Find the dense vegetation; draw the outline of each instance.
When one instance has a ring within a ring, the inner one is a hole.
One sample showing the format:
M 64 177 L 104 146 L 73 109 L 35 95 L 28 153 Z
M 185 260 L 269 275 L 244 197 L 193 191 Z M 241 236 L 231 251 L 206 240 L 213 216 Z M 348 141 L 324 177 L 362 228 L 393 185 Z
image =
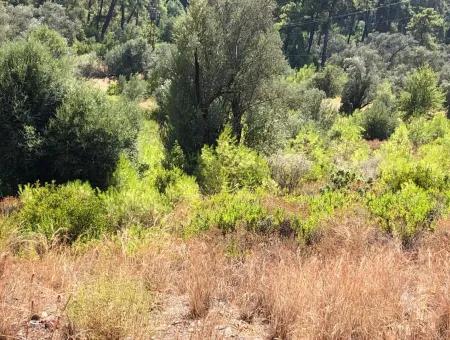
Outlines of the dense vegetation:
M 125 243 L 127 250 L 145 247 L 151 238 L 180 237 L 186 241 L 218 230 L 226 239 L 244 232 L 254 236 L 295 240 L 295 245 L 312 249 L 324 239 L 330 225 L 349 213 L 358 217 L 409 252 L 446 222 L 450 213 L 450 8 L 449 0 L 360 1 L 266 0 L 119 0 L 60 1 L 10 0 L 0 2 L 0 250 L 27 258 L 66 248 L 82 253 L 100 238 Z M 120 313 L 127 313 L 126 300 L 135 300 L 135 314 L 141 314 L 152 303 L 142 296 L 142 282 L 110 282 L 103 276 L 96 282 L 85 282 L 74 301 L 66 306 L 73 329 L 90 330 L 93 338 L 124 338 L 135 328 L 117 315 L 92 320 L 96 304 L 107 310 L 110 299 Z M 285 328 L 278 337 L 302 337 Z M 232 241 L 226 251 L 235 254 L 240 252 Z M 115 288 L 125 290 L 123 299 L 111 293 Z M 112 332 L 107 322 L 118 324 L 117 333 Z

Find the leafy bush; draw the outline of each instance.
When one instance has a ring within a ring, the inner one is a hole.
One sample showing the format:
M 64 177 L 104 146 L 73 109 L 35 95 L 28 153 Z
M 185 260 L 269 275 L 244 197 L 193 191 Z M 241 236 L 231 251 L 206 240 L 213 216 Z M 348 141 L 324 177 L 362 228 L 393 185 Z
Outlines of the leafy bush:
M 123 85 L 122 94 L 128 99 L 133 101 L 140 100 L 144 98 L 147 92 L 147 89 L 148 85 L 146 81 L 142 79 L 137 75 L 132 75 L 129 80 L 124 83 Z
M 78 76 L 83 77 L 89 78 L 94 77 L 102 77 L 106 76 L 105 68 L 101 61 L 93 51 L 91 53 L 76 57 L 75 62 L 75 67 L 76 65 L 75 71 Z
M 346 76 L 344 71 L 338 66 L 330 64 L 327 65 L 322 71 L 315 74 L 312 79 L 312 86 L 317 88 L 325 93 L 327 97 L 332 98 L 341 95 L 343 89 L 346 82 Z
M 207 146 L 203 148 L 200 158 L 199 173 L 200 182 L 205 192 L 210 193 L 216 193 L 222 190 L 235 191 L 243 188 L 254 189 L 264 183 L 269 177 L 269 169 L 266 161 L 262 158 L 254 151 L 242 145 L 239 145 L 236 140 L 232 135 L 231 128 L 227 126 L 219 138 L 217 147 L 213 148 Z
M 368 139 L 376 139 L 383 140 L 388 138 L 394 131 L 398 124 L 398 118 L 395 109 L 395 98 L 388 83 L 380 87 L 378 91 L 375 99 L 371 107 L 370 107 L 362 113 L 363 117 L 362 125 L 364 129 L 364 137 Z
M 312 164 L 303 154 L 278 154 L 273 156 L 269 160 L 269 165 L 272 177 L 282 190 L 285 190 L 292 193 L 298 186 L 302 178 L 311 170 Z
M 266 232 L 273 227 L 273 219 L 263 207 L 256 195 L 247 191 L 241 191 L 233 193 L 223 192 L 213 196 L 207 200 L 203 201 L 196 209 L 189 225 L 185 231 L 186 235 L 208 230 L 211 228 L 218 228 L 224 233 L 235 231 L 237 228 L 242 227 L 248 230 Z
M 18 212 L 17 217 L 21 230 L 26 233 L 30 232 L 40 234 L 46 237 L 50 242 L 66 242 L 71 243 L 79 239 L 86 239 L 97 237 L 109 230 L 105 206 L 103 202 L 89 184 L 78 182 L 74 182 L 59 186 L 54 184 L 38 185 L 27 185 L 20 190 L 20 198 L 23 208 Z
M 438 86 L 437 75 L 429 66 L 422 67 L 411 73 L 407 78 L 405 86 L 400 98 L 400 107 L 406 118 L 410 118 L 432 113 L 437 110 L 442 109 L 444 99 L 444 95 L 442 91 Z
M 151 61 L 151 49 L 147 42 L 143 38 L 138 38 L 126 42 L 115 47 L 106 54 L 105 59 L 109 72 L 113 75 L 124 75 L 128 77 L 133 74 L 146 72 Z
M 67 306 L 67 313 L 75 331 L 84 334 L 91 339 L 123 339 L 129 337 L 143 338 L 149 331 L 149 315 L 151 307 L 151 295 L 145 288 L 142 283 L 136 281 L 129 278 L 120 278 L 102 277 L 90 282 L 85 283 L 80 286 Z
M 371 211 L 374 215 L 379 217 L 383 228 L 388 232 L 400 237 L 403 241 L 407 242 L 421 230 L 431 227 L 430 215 L 435 207 L 435 202 L 432 196 L 425 190 L 410 182 L 403 183 L 399 192 L 389 192 L 379 197 L 373 197 L 369 200 L 368 205 Z
M 2 45 L 0 52 L 0 133 L 2 140 L 0 144 L 0 183 L 4 186 L 0 190 L 4 194 L 15 194 L 18 184 L 33 182 L 47 171 L 44 165 L 40 163 L 41 156 L 44 151 L 44 140 L 48 122 L 55 114 L 64 96 L 67 73 L 60 60 L 54 59 L 49 51 L 36 41 L 19 41 Z
M 39 26 L 31 31 L 29 34 L 28 39 L 38 42 L 47 47 L 48 49 L 55 58 L 59 58 L 67 54 L 69 50 L 68 49 L 67 41 L 59 34 L 55 31 L 50 29 L 46 26 Z
M 428 119 L 425 117 L 419 117 L 412 120 L 408 127 L 409 133 L 409 137 L 415 146 L 418 146 L 430 143 L 450 133 L 450 122 L 444 114 L 436 114 L 432 119 Z
M 328 150 L 328 142 L 327 138 L 311 125 L 306 125 L 301 130 L 294 140 L 291 141 L 289 148 L 292 152 L 304 154 L 312 163 L 311 172 L 307 175 L 307 179 L 313 180 L 325 177 L 330 171 L 332 167 L 331 156 Z
M 140 112 L 130 104 L 120 102 L 110 103 L 105 95 L 89 87 L 81 85 L 74 85 L 69 91 L 62 104 L 58 109 L 55 117 L 51 119 L 46 134 L 46 154 L 44 158 L 49 167 L 48 172 L 44 179 L 52 179 L 62 182 L 74 179 L 89 180 L 92 185 L 105 188 L 119 158 L 120 152 L 133 152 L 136 137 L 140 122 Z

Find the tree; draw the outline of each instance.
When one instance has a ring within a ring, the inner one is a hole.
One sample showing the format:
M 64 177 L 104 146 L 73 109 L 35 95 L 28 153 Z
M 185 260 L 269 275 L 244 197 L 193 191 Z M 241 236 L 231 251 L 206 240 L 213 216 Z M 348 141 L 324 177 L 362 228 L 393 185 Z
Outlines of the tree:
M 0 134 L 2 141 L 0 145 L 0 176 L 3 188 L 0 188 L 0 194 L 14 193 L 18 185 L 23 183 L 32 182 L 39 178 L 39 174 L 47 172 L 46 167 L 38 162 L 44 151 L 43 147 L 47 125 L 61 103 L 64 95 L 65 71 L 60 61 L 53 58 L 50 53 L 40 44 L 35 41 L 31 40 L 3 44 L 0 53 Z
M 412 34 L 418 42 L 429 48 L 435 48 L 436 38 L 437 34 L 442 31 L 444 25 L 444 21 L 441 15 L 432 8 L 426 8 L 414 15 L 408 24 L 408 29 Z
M 255 0 L 195 0 L 190 5 L 187 13 L 181 21 L 175 40 L 179 52 L 175 54 L 168 99 L 164 105 L 168 121 L 175 138 L 187 153 L 198 152 L 204 143 L 212 144 L 226 121 L 230 120 L 235 137 L 240 140 L 242 132 L 242 117 L 253 106 L 268 99 L 260 91 L 265 84 L 283 72 L 285 66 L 279 34 L 274 29 L 272 13 L 274 6 L 272 0 L 259 1 Z
M 400 100 L 400 107 L 406 118 L 432 113 L 432 111 L 441 109 L 444 101 L 444 95 L 438 84 L 437 74 L 428 66 L 426 66 L 418 69 L 410 74 L 407 79 L 404 90 L 401 95 Z

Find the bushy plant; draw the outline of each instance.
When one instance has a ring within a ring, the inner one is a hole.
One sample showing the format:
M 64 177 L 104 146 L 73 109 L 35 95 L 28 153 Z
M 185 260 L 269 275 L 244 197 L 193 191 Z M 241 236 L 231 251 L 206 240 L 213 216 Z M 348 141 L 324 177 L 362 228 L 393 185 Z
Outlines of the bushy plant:
M 331 64 L 327 64 L 325 68 L 319 72 L 314 75 L 312 79 L 312 86 L 317 88 L 325 93 L 327 97 L 332 98 L 341 95 L 343 89 L 346 82 L 346 77 L 345 73 L 341 67 Z
M 18 213 L 17 218 L 21 231 L 25 233 L 36 233 L 44 236 L 51 242 L 63 242 L 72 243 L 77 240 L 95 238 L 110 230 L 107 219 L 105 206 L 102 200 L 94 189 L 87 183 L 82 183 L 78 181 L 59 186 L 54 184 L 38 185 L 26 185 L 20 191 L 20 199 L 23 206 Z
M 67 73 L 60 60 L 55 59 L 47 49 L 36 41 L 19 41 L 3 44 L 0 53 L 0 133 L 2 140 L 0 144 L 0 177 L 3 188 L 0 189 L 5 194 L 11 194 L 16 192 L 18 184 L 33 182 L 48 170 L 39 162 L 44 150 L 44 140 L 48 122 L 55 114 L 64 96 Z
M 400 237 L 403 241 L 407 242 L 420 231 L 431 227 L 431 222 L 429 218 L 435 206 L 435 202 L 430 193 L 411 182 L 402 183 L 401 189 L 397 192 L 388 192 L 378 197 L 373 197 L 369 199 L 368 205 L 371 211 L 374 215 L 379 217 L 383 228 L 388 232 Z
M 298 186 L 302 178 L 306 176 L 311 169 L 313 163 L 307 159 L 303 154 L 276 154 L 269 159 L 269 165 L 272 177 L 281 189 L 292 193 Z
M 152 301 L 150 292 L 146 290 L 142 283 L 128 278 L 113 278 L 105 276 L 92 281 L 89 281 L 80 285 L 67 306 L 67 313 L 75 331 L 83 334 L 91 339 L 121 339 L 129 337 L 142 338 L 149 331 L 151 302 Z
M 436 114 L 432 119 L 428 119 L 425 117 L 419 117 L 412 120 L 408 127 L 409 133 L 409 137 L 415 146 L 419 146 L 430 143 L 450 133 L 450 122 L 444 114 Z
M 209 198 L 201 203 L 196 209 L 190 223 L 185 231 L 186 234 L 193 234 L 213 228 L 218 228 L 224 233 L 235 231 L 238 227 L 242 227 L 248 230 L 266 232 L 273 227 L 273 220 L 268 213 L 262 206 L 258 197 L 253 193 L 246 191 L 239 191 L 234 193 L 222 192 Z
M 39 26 L 31 31 L 28 36 L 28 39 L 38 42 L 47 47 L 48 49 L 55 58 L 59 58 L 67 54 L 69 50 L 67 42 L 62 36 L 55 31 L 50 29 L 46 26 Z
M 324 135 L 312 125 L 306 125 L 301 130 L 294 140 L 290 141 L 289 149 L 296 153 L 304 154 L 307 158 L 313 162 L 312 165 L 311 170 L 306 177 L 311 180 L 319 179 L 325 177 L 330 171 L 332 167 L 331 156 L 328 150 L 328 141 L 325 135 Z
M 227 126 L 218 139 L 217 147 L 204 147 L 200 156 L 199 175 L 200 182 L 205 192 L 210 193 L 216 193 L 222 190 L 235 191 L 243 188 L 254 189 L 263 184 L 269 177 L 269 169 L 266 161 L 254 151 L 242 145 L 238 144 L 236 140 L 232 135 L 231 128 Z
M 374 139 L 385 140 L 393 133 L 398 124 L 398 117 L 395 106 L 395 98 L 389 84 L 385 82 L 378 90 L 375 99 L 370 107 L 362 113 L 362 125 L 364 129 L 364 137 L 368 139 Z
M 124 83 L 123 86 L 122 91 L 121 93 L 128 99 L 133 101 L 142 100 L 145 96 L 147 92 L 147 89 L 148 85 L 146 81 L 138 76 L 139 75 L 132 75 L 129 80 Z
M 68 92 L 62 104 L 58 109 L 55 117 L 51 119 L 46 132 L 46 154 L 44 159 L 49 166 L 48 173 L 43 179 L 54 179 L 61 182 L 73 179 L 89 180 L 92 185 L 105 188 L 119 158 L 120 152 L 133 152 L 140 121 L 140 112 L 130 104 L 123 102 L 110 102 L 104 94 L 89 87 L 75 84 Z
M 428 66 L 426 66 L 418 69 L 408 75 L 405 86 L 400 98 L 400 108 L 404 113 L 405 118 L 415 117 L 427 114 L 431 114 L 440 109 L 441 109 L 444 101 L 444 95 L 442 91 L 439 87 L 436 73 Z
M 142 37 L 137 39 L 129 40 L 126 42 L 115 47 L 106 54 L 105 59 L 109 72 L 113 75 L 124 75 L 128 77 L 134 74 L 146 72 L 151 61 L 151 49 L 147 42 Z

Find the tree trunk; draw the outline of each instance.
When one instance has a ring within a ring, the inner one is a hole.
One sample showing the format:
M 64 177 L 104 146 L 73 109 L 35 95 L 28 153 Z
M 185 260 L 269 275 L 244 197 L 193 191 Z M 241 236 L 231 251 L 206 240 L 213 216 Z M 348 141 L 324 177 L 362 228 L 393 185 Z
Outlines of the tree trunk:
M 356 18 L 354 14 L 352 17 L 352 18 L 347 39 L 347 44 L 350 44 L 351 37 L 353 36 L 355 23 L 355 18 Z
M 364 42 L 367 37 L 369 33 L 369 27 L 370 21 L 369 23 L 370 18 L 370 14 L 369 10 L 368 10 L 365 15 L 365 20 L 364 29 L 362 35 L 361 42 Z
M 120 7 L 121 13 L 121 19 L 120 23 L 121 25 L 121 29 L 124 30 L 125 24 L 125 5 L 124 0 L 122 0 L 121 3 L 121 9 Z
M 240 142 L 242 135 L 242 128 L 243 130 L 242 123 L 242 119 L 243 113 L 239 104 L 239 103 L 238 99 L 234 99 L 232 102 L 231 106 L 232 112 L 232 125 L 233 133 L 238 142 Z
M 98 12 L 96 20 L 96 26 L 97 34 L 99 30 L 99 26 L 102 15 L 103 8 L 104 2 L 104 0 L 100 0 L 100 3 Z
M 88 0 L 88 9 L 87 20 L 87 24 L 89 24 L 91 19 L 91 15 L 92 3 L 93 0 Z
M 324 30 L 324 35 L 322 51 L 321 58 L 321 62 L 320 64 L 322 68 L 325 66 L 327 58 L 327 51 L 329 39 L 329 35 L 332 21 L 332 18 L 334 14 L 334 9 L 336 2 L 336 0 L 332 2 L 330 10 L 329 10 L 327 22 L 325 23 Z
M 311 51 L 312 46 L 314 41 L 314 37 L 316 29 L 316 24 L 314 21 L 316 18 L 316 13 L 314 13 L 314 14 L 312 17 L 313 21 L 311 29 L 309 33 L 308 46 L 307 51 L 308 55 Z
M 105 21 L 102 28 L 101 35 L 101 40 L 105 39 L 104 38 L 104 36 L 108 28 L 112 18 L 114 14 L 115 7 L 117 2 L 117 0 L 111 0 L 111 4 L 110 4 L 108 12 L 106 16 Z

